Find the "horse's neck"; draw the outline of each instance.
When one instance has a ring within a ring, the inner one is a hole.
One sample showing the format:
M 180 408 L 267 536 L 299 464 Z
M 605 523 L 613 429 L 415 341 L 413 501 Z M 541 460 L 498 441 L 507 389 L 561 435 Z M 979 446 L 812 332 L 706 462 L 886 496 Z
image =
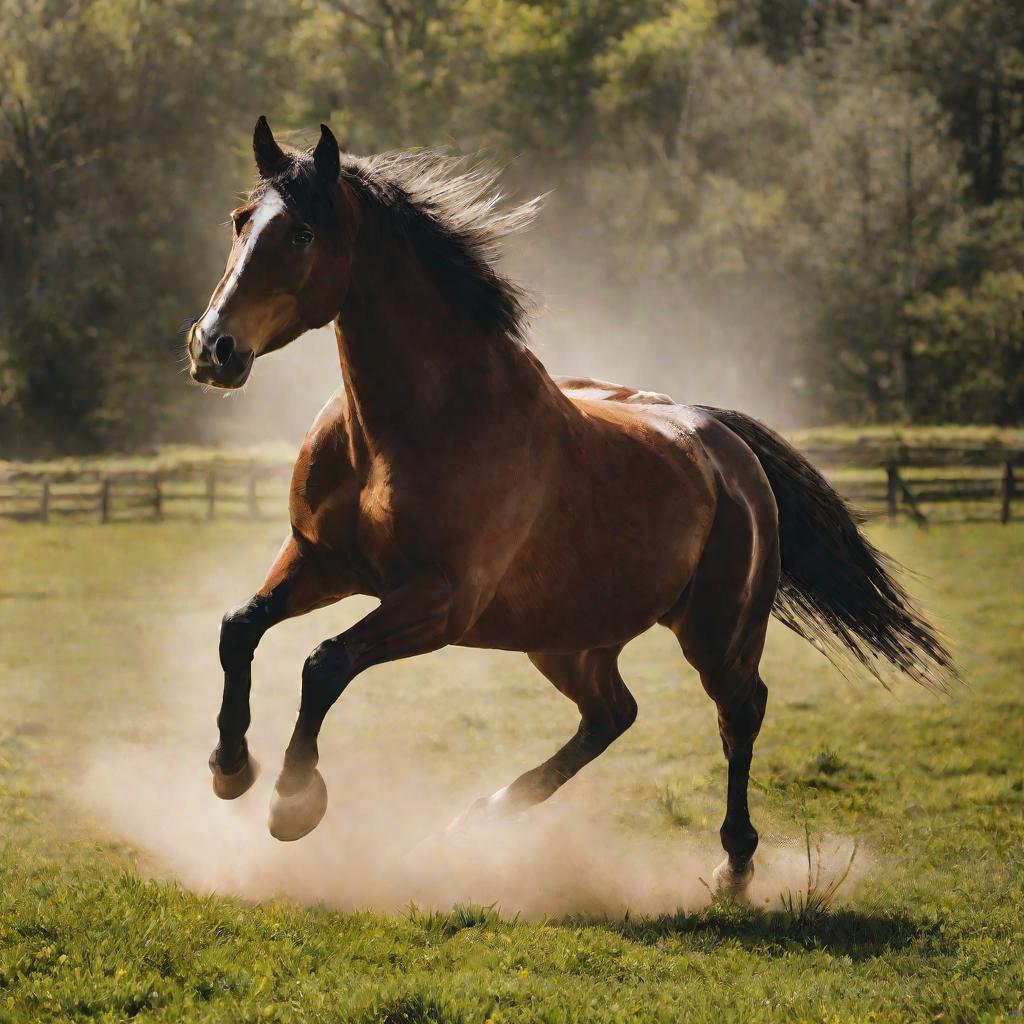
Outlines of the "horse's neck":
M 506 336 L 485 332 L 447 305 L 429 274 L 410 252 L 396 253 L 384 245 L 367 245 L 357 256 L 350 290 L 335 325 L 345 390 L 352 419 L 372 450 L 382 452 L 414 442 L 454 400 L 467 408 L 483 398 L 478 391 L 485 380 L 492 396 L 513 389 L 543 387 L 541 368 L 518 342 Z

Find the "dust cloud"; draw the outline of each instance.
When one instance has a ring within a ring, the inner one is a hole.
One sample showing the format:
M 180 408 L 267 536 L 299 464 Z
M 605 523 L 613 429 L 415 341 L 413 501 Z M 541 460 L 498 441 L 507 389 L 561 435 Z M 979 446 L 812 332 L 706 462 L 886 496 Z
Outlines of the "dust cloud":
M 444 911 L 460 904 L 494 905 L 504 914 L 541 917 L 651 915 L 696 909 L 710 902 L 711 872 L 722 856 L 714 826 L 660 836 L 615 823 L 623 797 L 586 770 L 549 801 L 517 819 L 448 837 L 439 833 L 472 800 L 507 782 L 532 763 L 520 745 L 477 740 L 477 768 L 466 752 L 475 739 L 457 726 L 432 747 L 423 734 L 463 718 L 451 701 L 472 709 L 470 689 L 488 671 L 500 672 L 505 654 L 445 650 L 419 662 L 433 663 L 417 692 L 400 676 L 412 663 L 383 666 L 363 692 L 347 692 L 323 731 L 320 766 L 331 796 L 326 818 L 311 835 L 283 845 L 268 835 L 266 820 L 271 789 L 294 717 L 295 694 L 266 689 L 259 680 L 299 667 L 280 652 L 292 642 L 286 639 L 258 656 L 250 746 L 263 771 L 254 788 L 235 802 L 221 802 L 213 795 L 205 762 L 213 740 L 218 676 L 211 657 L 169 650 L 162 656 L 175 662 L 170 675 L 181 680 L 145 717 L 134 711 L 131 739 L 102 740 L 87 754 L 74 796 L 93 822 L 139 851 L 145 873 L 175 879 L 196 891 L 230 894 L 253 900 L 283 898 L 340 909 L 399 912 L 411 905 Z M 806 849 L 801 838 L 789 843 L 768 835 L 758 851 L 752 901 L 764 907 L 779 907 L 782 893 L 807 891 Z M 839 875 L 849 860 L 851 843 L 834 839 L 823 844 L 822 884 Z M 538 702 L 528 713 L 548 717 L 545 683 L 537 679 Z M 191 624 L 183 621 L 179 635 L 196 635 Z M 395 729 L 378 731 L 393 713 Z M 855 872 L 863 870 L 864 857 L 858 852 Z
M 365 752 L 350 751 L 349 764 L 324 768 L 332 797 L 326 818 L 311 835 L 291 845 L 279 843 L 267 834 L 266 815 L 273 775 L 265 771 L 251 792 L 233 803 L 218 802 L 199 770 L 205 753 L 200 749 L 125 746 L 108 749 L 88 770 L 78 786 L 79 799 L 105 826 L 144 853 L 151 873 L 172 876 L 191 889 L 258 899 L 283 898 L 345 910 L 401 911 L 410 905 L 443 911 L 460 904 L 494 905 L 504 914 L 521 914 L 524 918 L 669 914 L 708 905 L 710 872 L 722 855 L 715 845 L 624 834 L 567 792 L 518 819 L 451 837 L 437 834 L 445 823 L 439 802 L 424 791 L 424 766 L 413 763 L 381 765 Z M 777 908 L 784 893 L 807 892 L 806 849 L 798 842 L 761 844 L 750 901 L 767 908 Z M 822 886 L 840 875 L 850 859 L 851 843 L 843 840 L 824 844 L 820 874 Z M 858 852 L 856 870 L 863 871 L 863 852 Z

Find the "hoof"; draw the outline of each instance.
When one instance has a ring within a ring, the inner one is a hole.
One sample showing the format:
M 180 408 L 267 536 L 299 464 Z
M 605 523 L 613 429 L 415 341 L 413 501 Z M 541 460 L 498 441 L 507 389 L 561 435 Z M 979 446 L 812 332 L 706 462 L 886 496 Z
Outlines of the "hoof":
M 449 823 L 440 835 L 450 837 L 466 834 L 483 823 L 487 817 L 487 798 L 481 798 L 476 801 L 468 808 Z
M 717 894 L 735 899 L 740 899 L 744 898 L 754 874 L 753 860 L 749 861 L 743 869 L 737 872 L 733 868 L 727 857 L 714 871 L 712 876 L 715 883 Z
M 251 788 L 259 774 L 259 764 L 246 751 L 246 759 L 242 767 L 233 773 L 227 774 L 222 771 L 217 763 L 216 751 L 211 756 L 209 764 L 213 777 L 213 789 L 216 796 L 224 800 L 232 800 L 238 798 Z
M 310 833 L 321 821 L 326 811 L 328 800 L 326 785 L 319 772 L 314 770 L 308 784 L 300 791 L 284 796 L 276 786 L 271 801 L 269 820 L 269 831 L 274 838 L 287 842 L 298 840 Z
M 508 786 L 491 795 L 477 800 L 446 827 L 443 834 L 449 836 L 461 835 L 476 829 L 514 816 L 526 808 L 517 808 L 511 803 Z

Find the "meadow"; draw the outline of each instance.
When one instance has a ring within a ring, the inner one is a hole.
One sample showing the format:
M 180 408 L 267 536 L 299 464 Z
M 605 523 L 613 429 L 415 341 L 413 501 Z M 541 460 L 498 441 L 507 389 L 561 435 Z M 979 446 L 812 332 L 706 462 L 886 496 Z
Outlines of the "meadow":
M 372 670 L 354 684 L 326 721 L 321 764 L 332 798 L 322 827 L 299 844 L 278 845 L 265 834 L 266 798 L 295 714 L 301 660 L 320 639 L 338 632 L 367 606 L 356 600 L 280 626 L 261 645 L 254 668 L 252 749 L 264 768 L 256 789 L 234 804 L 216 802 L 206 767 L 220 691 L 216 646 L 220 614 L 254 590 L 281 540 L 282 524 L 226 522 L 4 526 L 0 600 L 0 1022 L 87 1021 L 561 1022 L 578 1021 L 1012 1021 L 1024 1015 L 1024 525 L 872 526 L 872 540 L 918 572 L 909 586 L 955 644 L 967 683 L 947 697 L 837 674 L 813 648 L 773 625 L 763 669 L 771 697 L 753 765 L 752 817 L 762 836 L 754 901 L 748 907 L 713 898 L 704 884 L 716 862 L 726 776 L 712 706 L 666 630 L 653 631 L 626 649 L 623 672 L 641 707 L 636 726 L 547 805 L 510 826 L 454 843 L 423 840 L 464 807 L 545 757 L 575 729 L 575 712 L 519 654 L 453 650 Z M 852 867 L 831 906 L 808 906 L 807 852 L 822 888 Z

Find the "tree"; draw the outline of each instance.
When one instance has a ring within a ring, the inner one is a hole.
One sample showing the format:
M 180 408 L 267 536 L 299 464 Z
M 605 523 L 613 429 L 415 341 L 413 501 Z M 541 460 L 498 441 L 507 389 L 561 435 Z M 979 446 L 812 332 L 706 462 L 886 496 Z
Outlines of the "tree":
M 924 295 L 909 303 L 907 311 L 912 343 L 913 383 L 910 396 L 911 413 L 916 422 L 937 422 L 1020 424 L 1024 417 L 1024 274 L 1006 271 L 986 272 L 971 292 L 954 287 L 936 295 Z
M 242 179 L 237 169 L 255 111 L 275 82 L 259 64 L 260 54 L 288 20 L 267 3 L 228 4 L 212 0 L 178 0 L 160 5 L 111 0 L 78 3 L 22 0 L 0 6 L 0 434 L 5 452 L 87 449 L 117 441 L 134 446 L 168 434 L 188 417 L 190 396 L 177 387 L 175 329 L 185 312 L 204 299 L 223 252 L 216 253 L 226 198 Z
M 601 336 L 640 383 L 653 376 L 683 396 L 735 402 L 778 420 L 907 419 L 930 416 L 920 380 L 940 381 L 958 359 L 950 343 L 939 361 L 923 357 L 980 309 L 1011 309 L 1024 252 L 1024 6 L 1004 0 L 502 0 L 239 0 L 8 0 L 0 6 L 0 444 L 11 454 L 198 436 L 197 396 L 176 377 L 173 325 L 205 299 L 223 264 L 225 199 L 249 181 L 248 132 L 257 113 L 297 130 L 327 119 L 356 152 L 439 143 L 509 161 L 506 181 L 517 194 L 555 190 L 530 246 L 529 270 L 570 314 L 542 321 L 541 343 L 556 366 L 572 350 L 575 367 L 601 366 Z M 983 389 L 957 389 L 957 416 L 984 417 Z M 1015 351 L 1011 345 L 965 349 L 960 370 Z M 1017 415 L 1010 383 L 999 415 Z M 929 296 L 950 312 L 940 329 Z
M 801 251 L 794 253 L 794 272 L 812 282 L 820 312 L 819 345 L 813 355 L 813 375 L 833 396 L 831 404 L 839 417 L 905 421 L 909 415 L 909 336 L 903 310 L 909 300 L 954 268 L 965 229 L 960 200 L 962 184 L 956 168 L 955 151 L 944 139 L 944 119 L 934 99 L 908 92 L 903 82 L 888 75 L 842 81 L 837 90 L 829 87 L 793 201 L 797 213 L 807 226 Z

